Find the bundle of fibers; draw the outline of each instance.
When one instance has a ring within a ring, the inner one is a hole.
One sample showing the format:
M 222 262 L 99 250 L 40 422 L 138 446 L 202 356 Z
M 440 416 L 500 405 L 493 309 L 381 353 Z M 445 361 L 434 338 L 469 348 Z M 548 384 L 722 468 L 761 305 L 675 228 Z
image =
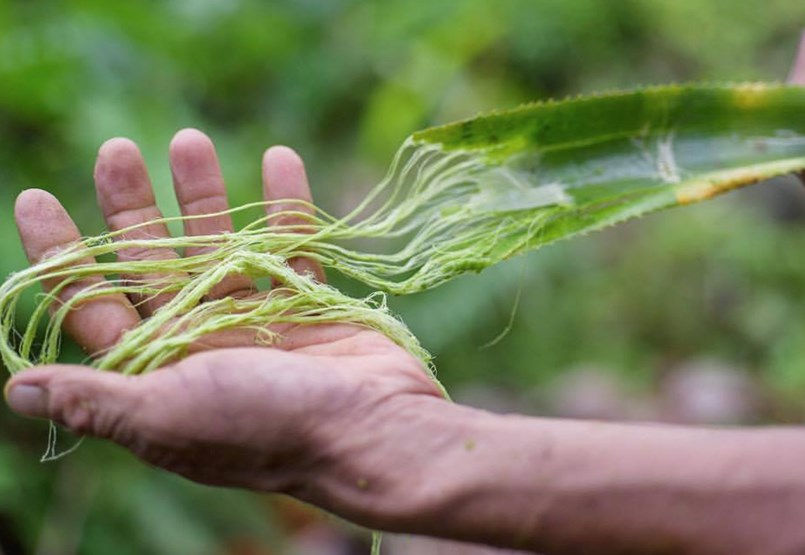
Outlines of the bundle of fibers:
M 94 354 L 94 367 L 139 375 L 182 357 L 209 335 L 230 330 L 251 330 L 255 343 L 272 346 L 288 326 L 350 321 L 382 332 L 422 361 L 422 368 L 435 380 L 430 357 L 407 327 L 386 309 L 385 294 L 408 294 L 430 289 L 463 273 L 480 271 L 510 257 L 563 238 L 582 234 L 657 210 L 704 200 L 735 188 L 805 169 L 805 89 L 776 85 L 746 84 L 709 86 L 668 86 L 533 104 L 415 133 L 402 144 L 385 179 L 349 214 L 340 219 L 301 203 L 286 212 L 305 223 L 267 229 L 265 216 L 233 234 L 141 240 L 122 239 L 133 228 L 88 238 L 34 266 L 10 276 L 0 289 L 0 356 L 11 373 L 59 359 L 61 324 L 69 312 L 94 299 L 120 292 L 139 299 L 170 294 L 171 300 L 105 352 Z M 291 269 L 287 262 L 302 255 L 370 286 L 376 293 L 356 299 Z M 205 300 L 213 287 L 230 274 L 271 278 L 275 288 L 254 297 Z M 183 248 L 210 247 L 200 254 L 175 260 L 104 261 L 120 249 Z M 45 281 L 59 283 L 50 293 L 40 295 L 35 310 L 20 327 L 16 311 L 21 295 Z M 59 293 L 89 277 L 105 276 L 61 302 Z M 372 553 L 379 554 L 380 534 L 373 535 Z M 371 252 L 356 248 L 373 239 Z
M 665 86 L 538 103 L 414 133 L 399 149 L 386 176 L 353 211 L 340 219 L 314 207 L 282 201 L 298 224 L 267 228 L 265 216 L 232 234 L 135 240 L 122 239 L 132 228 L 88 238 L 29 268 L 12 274 L 0 288 L 0 356 L 11 373 L 58 360 L 64 316 L 91 300 L 120 292 L 139 299 L 168 294 L 172 299 L 107 351 L 93 354 L 94 367 L 130 374 L 146 373 L 181 358 L 208 335 L 231 329 L 252 329 L 256 344 L 274 345 L 288 326 L 349 321 L 384 333 L 423 362 L 423 370 L 433 376 L 430 357 L 407 327 L 386 308 L 385 294 L 404 295 L 430 289 L 464 273 L 480 271 L 503 260 L 558 240 L 596 230 L 660 209 L 697 202 L 741 186 L 805 169 L 805 90 L 780 84 Z M 374 294 L 356 299 L 289 268 L 288 260 L 304 256 L 371 287 Z M 214 285 L 230 274 L 272 278 L 277 287 L 254 297 L 205 300 Z M 210 247 L 200 254 L 175 260 L 113 261 L 118 249 Z M 53 291 L 39 295 L 35 310 L 22 322 L 16 311 L 21 295 L 45 281 L 60 283 Z M 93 275 L 107 278 L 75 293 L 66 301 L 59 300 L 59 292 Z M 229 211 L 253 210 L 254 204 Z

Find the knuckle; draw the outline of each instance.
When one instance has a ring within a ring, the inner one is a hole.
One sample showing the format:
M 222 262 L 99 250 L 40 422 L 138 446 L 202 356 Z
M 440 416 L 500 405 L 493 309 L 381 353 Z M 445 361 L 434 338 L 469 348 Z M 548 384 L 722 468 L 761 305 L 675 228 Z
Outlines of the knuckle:
M 69 385 L 65 387 L 56 388 L 50 393 L 51 414 L 72 432 L 81 435 L 95 435 L 98 409 L 97 403 L 92 399 L 86 397 Z
M 132 425 L 131 415 L 136 414 L 139 396 L 136 388 L 129 388 L 125 396 L 114 396 L 79 383 L 68 382 L 62 386 L 52 389 L 50 396 L 51 414 L 72 432 L 81 435 L 89 435 L 110 440 L 126 446 L 132 442 L 137 431 Z
M 140 260 L 153 261 L 161 261 L 176 258 L 175 253 L 166 248 L 155 248 L 147 246 L 130 246 L 119 251 L 118 255 L 119 261 L 136 261 Z
M 183 206 L 185 213 L 193 215 L 210 215 L 210 218 L 215 218 L 222 219 L 218 213 L 227 210 L 227 198 L 225 193 L 218 192 L 184 202 Z M 207 179 L 197 185 L 205 184 L 218 186 L 218 175 L 207 176 Z
M 109 212 L 106 216 L 106 220 L 110 227 L 116 230 L 127 228 L 133 225 L 144 224 L 161 218 L 161 213 L 155 205 L 151 205 L 143 207 L 134 207 L 122 206 Z M 137 234 L 147 236 L 149 225 L 137 230 Z M 127 238 L 132 238 L 131 234 L 127 234 Z

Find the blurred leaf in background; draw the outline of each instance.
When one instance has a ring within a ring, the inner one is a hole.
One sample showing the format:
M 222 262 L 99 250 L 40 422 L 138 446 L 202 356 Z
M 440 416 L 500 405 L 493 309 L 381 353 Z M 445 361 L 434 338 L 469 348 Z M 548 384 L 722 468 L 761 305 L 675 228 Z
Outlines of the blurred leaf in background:
M 217 143 L 233 206 L 259 199 L 260 154 L 270 144 L 285 143 L 299 150 L 307 162 L 317 201 L 328 211 L 344 214 L 381 177 L 397 145 L 415 129 L 537 99 L 643 84 L 695 80 L 780 80 L 786 75 L 805 16 L 805 3 L 786 0 L 617 0 L 540 0 L 334 1 L 185 0 L 125 2 L 86 0 L 29 2 L 0 0 L 0 274 L 5 275 L 26 265 L 11 217 L 14 196 L 27 187 L 43 187 L 61 198 L 87 235 L 102 230 L 91 179 L 95 151 L 110 136 L 129 136 L 141 146 L 165 214 L 177 214 L 167 163 L 167 143 L 178 129 L 192 125 L 206 131 Z M 508 410 L 567 413 L 561 406 L 563 379 L 589 367 L 625 392 L 615 407 L 636 406 L 641 416 L 658 417 L 668 379 L 704 357 L 745 376 L 761 400 L 745 417 L 753 421 L 789 421 L 802 418 L 805 395 L 805 261 L 805 192 L 792 181 L 782 181 L 701 206 L 657 215 L 597 235 L 557 245 L 416 297 L 391 300 L 394 308 L 435 355 L 441 378 L 458 398 Z M 78 452 L 56 463 L 37 463 L 45 444 L 45 425 L 20 420 L 0 411 L 0 546 L 4 552 L 56 555 L 126 553 L 293 553 L 295 539 L 288 532 L 287 505 L 279 511 L 256 496 L 199 487 L 152 471 L 112 447 L 86 442 Z M 495 345 L 479 349 L 506 328 L 513 314 L 511 330 Z M 358 293 L 358 287 L 334 276 L 336 284 Z M 68 357 L 81 358 L 77 348 L 66 346 Z

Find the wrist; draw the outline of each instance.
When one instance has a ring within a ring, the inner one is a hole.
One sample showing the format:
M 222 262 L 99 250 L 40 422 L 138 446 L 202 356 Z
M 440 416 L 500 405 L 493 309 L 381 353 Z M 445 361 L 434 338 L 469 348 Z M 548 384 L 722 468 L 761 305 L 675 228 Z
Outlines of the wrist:
M 502 416 L 450 403 L 442 399 L 423 395 L 401 395 L 388 400 L 350 429 L 343 430 L 339 438 L 330 440 L 304 488 L 293 494 L 361 525 L 377 529 L 499 543 L 499 533 L 489 525 L 490 513 L 479 505 L 507 498 L 511 491 L 495 472 L 502 467 L 499 458 L 512 456 L 497 449 L 504 444 L 518 445 L 522 439 L 517 431 L 522 418 Z M 505 534 L 520 523 L 504 522 Z
M 348 425 L 333 425 L 316 440 L 314 461 L 299 487 L 290 494 L 364 526 L 388 530 L 403 530 L 410 520 L 428 511 L 428 505 L 438 503 L 434 494 L 439 487 L 432 469 L 456 445 L 462 445 L 463 430 L 469 423 L 461 423 L 456 405 L 436 397 L 412 394 L 395 396 L 377 403 L 371 410 L 364 410 L 360 416 L 351 418 Z

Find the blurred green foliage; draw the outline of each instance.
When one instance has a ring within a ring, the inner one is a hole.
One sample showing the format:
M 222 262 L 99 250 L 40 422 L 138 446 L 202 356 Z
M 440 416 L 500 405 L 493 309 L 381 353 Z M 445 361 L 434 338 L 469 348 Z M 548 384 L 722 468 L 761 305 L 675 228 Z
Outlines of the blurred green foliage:
M 91 181 L 94 153 L 104 140 L 121 134 L 137 141 L 150 165 L 157 196 L 166 214 L 177 214 L 167 163 L 167 145 L 174 132 L 187 125 L 203 129 L 216 141 L 233 205 L 259 199 L 259 156 L 272 143 L 290 144 L 305 157 L 318 202 L 334 213 L 345 213 L 381 175 L 398 144 L 415 129 L 541 98 L 643 84 L 693 80 L 780 80 L 786 75 L 805 16 L 805 3 L 788 0 L 615 0 L 436 0 L 332 1 L 186 0 L 123 2 L 88 0 L 27 2 L 0 0 L 0 274 L 25 266 L 10 213 L 15 195 L 28 186 L 46 188 L 61 198 L 87 235 L 102 230 Z M 791 182 L 776 184 L 777 196 L 756 192 L 657 216 L 574 242 L 563 243 L 416 297 L 392 300 L 393 305 L 436 356 L 438 368 L 448 387 L 469 383 L 492 383 L 520 391 L 544 386 L 562 372 L 593 362 L 638 387 L 649 389 L 674 361 L 707 354 L 756 372 L 776 400 L 797 412 L 805 387 L 805 353 L 803 193 Z M 196 487 L 145 468 L 113 449 L 89 442 L 62 462 L 40 465 L 35 460 L 46 439 L 43 425 L 20 422 L 3 410 L 0 455 L 0 546 L 6 554 L 228 553 L 234 538 L 245 536 L 284 553 L 266 508 L 250 496 Z M 506 329 L 519 287 L 521 294 L 510 332 L 492 347 L 480 348 Z

